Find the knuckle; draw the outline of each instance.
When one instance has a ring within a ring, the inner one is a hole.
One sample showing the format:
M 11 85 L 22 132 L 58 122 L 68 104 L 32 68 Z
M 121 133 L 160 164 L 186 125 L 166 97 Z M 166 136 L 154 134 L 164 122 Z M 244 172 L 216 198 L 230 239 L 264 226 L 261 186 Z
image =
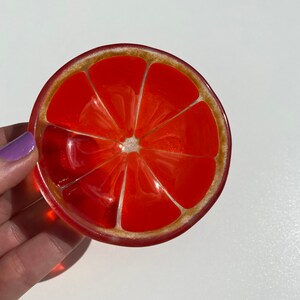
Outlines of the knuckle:
M 53 237 L 50 233 L 48 236 L 50 245 L 53 250 L 56 254 L 57 257 L 63 259 L 66 255 L 67 254 L 65 250 L 55 238 L 56 237 Z
M 12 268 L 11 271 L 13 272 L 15 280 L 17 280 L 24 288 L 26 290 L 30 288 L 34 285 L 34 282 L 32 282 L 32 279 L 29 272 L 28 273 L 28 268 L 26 268 L 26 266 L 22 258 L 18 253 L 17 251 L 13 251 L 11 255 L 12 255 L 11 259 L 12 265 L 11 263 Z
M 8 235 L 13 243 L 13 244 L 17 245 L 21 244 L 24 240 L 24 237 L 22 233 L 16 223 L 12 222 L 10 222 L 9 230 Z

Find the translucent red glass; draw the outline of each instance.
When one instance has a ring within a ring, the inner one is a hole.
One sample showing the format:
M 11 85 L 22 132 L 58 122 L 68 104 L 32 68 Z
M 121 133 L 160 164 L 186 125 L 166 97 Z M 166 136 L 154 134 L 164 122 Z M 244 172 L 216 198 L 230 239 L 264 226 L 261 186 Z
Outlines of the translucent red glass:
M 189 77 L 179 70 L 166 64 L 158 63 L 149 64 L 143 58 L 126 55 L 105 58 L 91 66 L 85 71 L 77 72 L 63 81 L 54 94 L 47 109 L 46 117 L 48 124 L 43 133 L 40 166 L 51 181 L 58 186 L 66 208 L 81 218 L 96 226 L 108 229 L 115 228 L 131 232 L 142 232 L 160 229 L 176 221 L 185 209 L 193 208 L 202 200 L 213 182 L 216 170 L 216 156 L 219 150 L 219 140 L 217 124 L 210 108 L 202 99 L 197 86 Z M 131 150 L 125 149 L 128 138 L 133 144 Z
M 107 228 L 111 228 L 116 225 L 117 213 L 121 189 L 124 175 L 125 165 L 125 159 L 124 155 L 120 155 L 117 157 L 108 161 L 99 167 L 94 171 L 88 174 L 63 190 L 63 195 L 68 206 L 75 210 L 78 215 L 94 224 Z
M 120 128 L 125 134 L 127 136 L 132 136 L 136 119 L 138 102 L 140 94 L 142 82 L 146 68 L 146 61 L 139 57 L 127 56 L 118 56 L 102 60 L 89 68 L 89 72 L 91 80 L 101 100 L 107 108 Z
M 136 130 L 136 137 L 141 137 L 154 128 L 165 121 L 168 120 L 179 112 L 184 109 L 199 97 L 199 93 L 198 90 L 191 80 L 178 70 L 170 66 L 158 63 L 151 65 L 151 66 L 147 75 L 143 92 L 143 96 L 138 117 L 138 122 Z

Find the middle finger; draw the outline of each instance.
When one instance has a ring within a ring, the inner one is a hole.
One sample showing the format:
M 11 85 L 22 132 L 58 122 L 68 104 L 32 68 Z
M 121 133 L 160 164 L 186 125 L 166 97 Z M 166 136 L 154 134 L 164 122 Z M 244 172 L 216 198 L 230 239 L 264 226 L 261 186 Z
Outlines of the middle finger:
M 47 229 L 56 219 L 55 214 L 49 214 L 49 212 L 52 212 L 50 208 L 43 198 L 42 198 L 31 206 L 20 212 L 11 219 L 0 226 L 0 241 L 4 241 L 0 245 L 0 257 L 12 249 L 18 246 L 42 231 Z
M 34 183 L 33 174 L 29 174 L 21 183 L 12 189 L 3 194 L 0 198 L 0 225 L 7 221 L 20 211 L 31 205 L 38 199 L 42 196 L 41 195 L 38 188 L 36 188 Z

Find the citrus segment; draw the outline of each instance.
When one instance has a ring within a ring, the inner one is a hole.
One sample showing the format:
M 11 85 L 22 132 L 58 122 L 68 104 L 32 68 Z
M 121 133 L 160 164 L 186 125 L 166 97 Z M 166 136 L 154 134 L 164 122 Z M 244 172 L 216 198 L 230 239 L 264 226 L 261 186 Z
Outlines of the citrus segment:
M 113 228 L 116 224 L 118 206 L 125 168 L 126 158 L 124 155 L 120 155 L 115 158 L 105 163 L 96 170 L 92 172 L 70 185 L 63 189 L 63 196 L 69 209 L 77 214 L 83 219 L 88 221 L 95 225 L 107 228 Z
M 48 108 L 47 113 L 47 119 L 50 123 L 72 130 L 113 139 L 120 140 L 124 135 L 113 121 L 102 104 L 99 100 L 92 87 L 88 78 L 84 72 L 79 72 L 68 78 L 63 82 L 54 95 Z
M 100 98 L 118 125 L 127 136 L 131 136 L 133 133 L 137 111 L 137 107 L 142 83 L 146 68 L 146 61 L 142 58 L 130 56 L 119 56 L 105 59 L 91 66 L 88 71 L 91 80 Z
M 142 147 L 154 149 L 159 149 L 174 152 L 203 156 L 209 156 L 213 157 L 217 155 L 219 146 L 218 131 L 215 119 L 207 103 L 201 101 L 186 110 L 177 116 L 164 124 L 143 138 L 142 138 L 140 143 Z
M 141 149 L 141 155 L 155 175 L 159 181 L 176 202 L 186 209 L 192 208 L 201 201 L 207 192 L 212 182 L 215 175 L 215 167 L 216 163 L 213 157 L 197 157 L 156 150 L 145 150 Z
M 121 225 L 123 229 L 135 232 L 140 232 L 158 229 L 163 227 L 175 221 L 180 215 L 180 209 L 172 202 L 158 182 L 153 176 L 143 159 L 135 152 L 133 152 L 128 155 L 128 163 L 125 188 L 122 209 Z
M 192 103 L 199 97 L 199 91 L 193 82 L 181 72 L 173 67 L 160 63 L 155 63 L 150 66 L 146 79 L 140 107 L 136 132 L 136 137 L 141 137 L 154 128 L 166 120 L 170 119 L 172 117 Z
M 44 130 L 41 152 L 41 158 L 39 163 L 42 165 L 44 170 L 47 170 L 49 178 L 56 184 L 63 186 L 85 174 L 112 157 L 121 151 L 121 145 L 113 141 L 94 138 L 92 137 L 78 134 L 59 128 L 53 126 L 49 126 Z

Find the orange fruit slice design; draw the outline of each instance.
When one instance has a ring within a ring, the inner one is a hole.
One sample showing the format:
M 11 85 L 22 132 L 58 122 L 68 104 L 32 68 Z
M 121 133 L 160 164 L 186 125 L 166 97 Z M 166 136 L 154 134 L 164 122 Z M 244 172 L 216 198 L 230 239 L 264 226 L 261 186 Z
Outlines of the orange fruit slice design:
M 145 46 L 129 44 L 119 44 L 96 48 L 83 54 L 69 62 L 53 75 L 43 88 L 35 104 L 28 127 L 35 135 L 40 157 L 35 173 L 37 183 L 44 197 L 59 216 L 81 232 L 95 239 L 114 244 L 132 246 L 146 246 L 166 241 L 184 232 L 202 217 L 217 199 L 225 183 L 229 167 L 231 151 L 231 137 L 226 115 L 217 97 L 201 75 L 185 62 L 165 52 Z

